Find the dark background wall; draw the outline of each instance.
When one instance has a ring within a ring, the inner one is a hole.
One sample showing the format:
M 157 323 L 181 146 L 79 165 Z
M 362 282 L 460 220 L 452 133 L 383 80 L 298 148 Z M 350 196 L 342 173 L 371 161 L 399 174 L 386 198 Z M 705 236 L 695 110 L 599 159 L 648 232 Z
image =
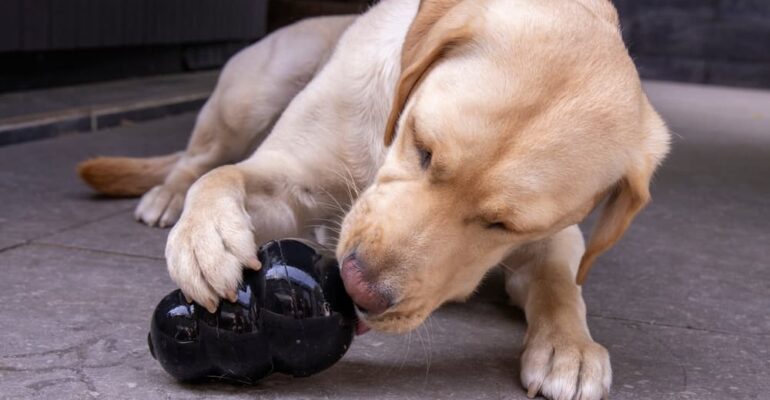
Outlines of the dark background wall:
M 279 27 L 307 16 L 359 12 L 377 0 L 2 0 L 0 4 L 0 92 L 126 77 L 215 68 L 220 66 L 237 50 Z M 613 0 L 621 14 L 624 37 L 643 77 L 666 80 L 770 88 L 770 0 Z
M 725 85 L 770 88 L 770 0 L 612 0 L 619 12 L 625 41 L 644 78 Z M 337 1 L 302 0 L 271 0 L 270 28 L 275 28 L 305 16 L 361 10 L 375 1 L 359 0 Z
M 0 91 L 16 90 L 145 75 L 184 71 L 219 67 L 237 50 L 265 34 L 267 29 L 267 0 L 1 0 L 0 5 Z
M 614 0 L 621 16 L 624 38 L 643 76 L 648 78 L 729 85 L 770 88 L 770 0 Z

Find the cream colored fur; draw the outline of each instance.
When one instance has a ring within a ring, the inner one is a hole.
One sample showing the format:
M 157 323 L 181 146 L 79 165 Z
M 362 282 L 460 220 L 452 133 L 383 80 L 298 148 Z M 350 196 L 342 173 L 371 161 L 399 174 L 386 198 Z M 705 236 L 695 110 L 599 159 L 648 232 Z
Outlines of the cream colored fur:
M 608 394 L 612 375 L 607 351 L 590 338 L 580 284 L 597 256 L 618 240 L 638 211 L 649 201 L 648 186 L 653 172 L 668 151 L 668 131 L 643 94 L 638 76 L 620 37 L 614 7 L 606 0 L 422 0 L 385 0 L 358 18 L 342 17 L 309 20 L 277 32 L 230 61 L 215 92 L 200 115 L 188 149 L 164 181 L 145 195 L 137 210 L 137 218 L 151 225 L 169 225 L 179 219 L 169 235 L 166 254 L 170 275 L 187 296 L 209 309 L 234 296 L 243 267 L 260 268 L 254 256 L 257 244 L 278 237 L 312 235 L 320 226 L 335 239 L 339 260 L 354 252 L 376 278 L 373 285 L 394 295 L 396 303 L 380 316 L 359 315 L 372 328 L 399 333 L 415 328 L 443 302 L 467 298 L 491 267 L 504 265 L 509 295 L 526 313 L 528 329 L 521 361 L 521 379 L 530 396 L 540 393 L 551 399 L 598 399 Z M 577 223 L 603 201 L 603 214 L 586 249 Z M 269 130 L 270 134 L 250 157 L 235 164 L 217 167 L 243 158 Z

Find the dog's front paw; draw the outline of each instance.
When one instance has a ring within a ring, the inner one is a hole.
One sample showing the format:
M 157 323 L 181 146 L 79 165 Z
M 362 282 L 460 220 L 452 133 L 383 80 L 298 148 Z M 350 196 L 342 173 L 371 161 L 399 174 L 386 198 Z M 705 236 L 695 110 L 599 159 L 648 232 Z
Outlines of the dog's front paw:
M 163 228 L 173 225 L 179 218 L 182 212 L 187 188 L 176 188 L 166 184 L 156 186 L 143 195 L 135 211 L 134 215 L 137 220 L 151 226 L 157 226 Z
M 212 204 L 193 204 L 189 210 L 185 210 L 180 220 L 169 234 L 166 249 L 166 258 L 170 276 L 188 298 L 198 303 L 211 312 L 215 311 L 221 297 L 234 301 L 244 266 L 259 270 L 261 266 L 256 257 L 256 248 L 251 220 L 242 205 L 233 199 L 225 197 L 216 199 Z
M 539 393 L 551 400 L 590 400 L 607 398 L 612 378 L 609 356 L 605 348 L 592 340 L 586 335 L 563 334 L 553 333 L 535 334 L 527 339 L 522 357 L 521 379 L 529 397 L 532 398 Z

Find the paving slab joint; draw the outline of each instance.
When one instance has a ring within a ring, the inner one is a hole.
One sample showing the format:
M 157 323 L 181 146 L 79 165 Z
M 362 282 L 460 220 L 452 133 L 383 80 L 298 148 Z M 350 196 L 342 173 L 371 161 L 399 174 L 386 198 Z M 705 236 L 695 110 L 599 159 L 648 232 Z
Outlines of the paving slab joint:
M 72 133 L 96 132 L 108 128 L 130 123 L 146 121 L 189 112 L 196 112 L 203 106 L 211 91 L 201 91 L 182 95 L 135 101 L 123 104 L 114 104 L 98 105 L 82 108 L 75 108 L 45 113 L 37 113 L 13 117 L 0 120 L 0 146 L 51 138 Z

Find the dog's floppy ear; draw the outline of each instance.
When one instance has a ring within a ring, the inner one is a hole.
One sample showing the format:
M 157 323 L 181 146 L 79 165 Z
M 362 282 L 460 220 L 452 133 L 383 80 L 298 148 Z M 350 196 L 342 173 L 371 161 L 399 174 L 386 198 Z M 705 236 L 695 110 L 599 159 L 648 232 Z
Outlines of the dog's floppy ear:
M 631 171 L 624 177 L 611 189 L 598 221 L 597 221 L 586 250 L 581 260 L 576 280 L 579 285 L 583 284 L 593 264 L 598 256 L 607 250 L 619 240 L 639 211 L 649 202 L 650 196 L 648 187 L 652 171 L 650 167 L 644 167 L 638 170 Z
M 647 117 L 646 138 L 643 147 L 641 156 L 629 167 L 624 175 L 609 192 L 606 202 L 589 241 L 587 248 L 581 260 L 576 279 L 579 285 L 583 284 L 593 264 L 598 256 L 607 250 L 618 241 L 627 229 L 634 218 L 650 200 L 649 185 L 655 170 L 667 153 L 669 148 L 669 133 L 663 122 L 645 99 L 645 106 Z
M 426 71 L 450 49 L 470 39 L 470 28 L 468 22 L 468 13 L 451 11 L 464 0 L 421 0 L 416 16 L 407 34 L 402 48 L 401 63 L 401 75 L 398 81 L 391 110 L 386 127 L 384 138 L 385 145 L 389 147 L 395 136 L 396 125 L 407 100 Z

